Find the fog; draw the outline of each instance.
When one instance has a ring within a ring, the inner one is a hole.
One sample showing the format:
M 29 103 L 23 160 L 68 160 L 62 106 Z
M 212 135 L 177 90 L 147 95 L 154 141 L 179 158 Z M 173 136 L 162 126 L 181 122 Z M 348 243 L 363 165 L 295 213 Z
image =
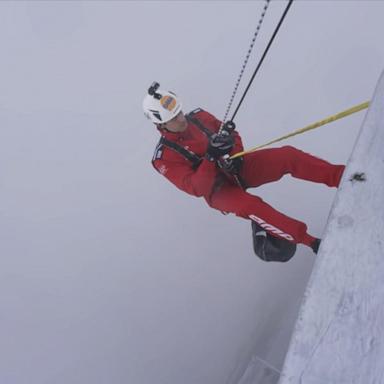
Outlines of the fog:
M 251 360 L 258 356 L 280 371 L 305 287 L 315 258 L 310 249 L 299 245 L 296 256 L 288 264 L 264 263 L 253 254 L 250 222 L 210 209 L 203 200 L 183 194 L 152 168 L 151 159 L 160 134 L 144 117 L 140 103 L 153 80 L 182 97 L 185 112 L 200 107 L 222 119 L 265 2 L 238 1 L 52 2 L 0 2 L 0 338 L 0 382 L 9 384 L 76 383 L 140 384 L 161 383 L 206 384 L 237 383 Z M 247 149 L 370 99 L 383 66 L 384 3 L 375 1 L 295 1 L 235 120 Z M 306 222 L 312 235 L 321 237 L 336 190 L 287 177 L 281 181 L 251 191 L 285 213 Z M 346 163 L 365 114 L 362 112 L 284 142 L 334 163 Z M 287 3 L 275 0 L 269 7 L 239 91 L 243 90 Z

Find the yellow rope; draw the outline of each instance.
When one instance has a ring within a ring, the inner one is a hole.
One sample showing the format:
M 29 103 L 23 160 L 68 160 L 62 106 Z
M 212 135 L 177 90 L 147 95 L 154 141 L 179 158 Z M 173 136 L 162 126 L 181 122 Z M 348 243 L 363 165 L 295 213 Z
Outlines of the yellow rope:
M 242 156 L 255 151 L 261 148 L 263 148 L 269 145 L 283 140 L 291 137 L 308 131 L 319 127 L 342 118 L 362 110 L 368 108 L 369 104 L 369 101 L 363 103 L 346 110 L 334 115 L 300 129 L 294 131 L 288 134 L 283 136 L 264 144 L 258 146 L 245 151 L 234 154 L 229 158 L 233 159 Z

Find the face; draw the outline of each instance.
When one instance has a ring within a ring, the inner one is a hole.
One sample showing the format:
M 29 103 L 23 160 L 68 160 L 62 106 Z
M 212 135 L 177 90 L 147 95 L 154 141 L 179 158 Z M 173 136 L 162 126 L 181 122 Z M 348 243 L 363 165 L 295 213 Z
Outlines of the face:
M 178 115 L 177 115 L 172 119 L 163 125 L 163 127 L 167 129 L 169 131 L 177 133 L 178 132 L 184 132 L 188 125 L 188 123 L 182 111 L 180 111 Z

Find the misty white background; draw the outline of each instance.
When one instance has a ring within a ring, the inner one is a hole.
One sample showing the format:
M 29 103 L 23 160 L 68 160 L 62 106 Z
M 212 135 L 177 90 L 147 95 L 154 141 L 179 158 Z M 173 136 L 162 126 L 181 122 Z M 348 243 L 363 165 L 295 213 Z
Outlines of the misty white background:
M 222 118 L 262 9 L 265 2 L 238 1 L 176 2 L 42 2 L 0 2 L 0 382 L 10 384 L 119 383 L 146 384 L 213 384 L 238 382 L 253 356 L 258 356 L 280 370 L 314 257 L 310 249 L 300 246 L 294 259 L 287 264 L 265 264 L 253 255 L 249 222 L 211 210 L 204 201 L 182 193 L 153 170 L 150 162 L 159 134 L 142 114 L 141 101 L 153 79 L 182 98 L 186 112 L 199 106 Z M 370 99 L 384 63 L 384 1 L 295 1 L 235 121 L 248 148 Z M 311 234 L 321 237 L 335 191 L 326 187 L 288 178 L 253 191 L 278 209 L 307 223 Z M 286 142 L 335 163 L 346 163 L 365 113 L 360 113 Z M 274 0 L 270 6 L 242 84 L 248 80 L 287 3 Z

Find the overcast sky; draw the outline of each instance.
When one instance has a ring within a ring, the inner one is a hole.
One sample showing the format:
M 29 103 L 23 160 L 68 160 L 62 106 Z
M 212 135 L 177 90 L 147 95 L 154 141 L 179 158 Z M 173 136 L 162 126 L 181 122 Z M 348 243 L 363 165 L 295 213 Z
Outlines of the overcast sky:
M 222 118 L 265 2 L 246 1 L 64 2 L 0 2 L 0 328 L 0 382 L 10 384 L 153 384 L 237 384 L 247 366 L 258 357 L 280 370 L 314 257 L 309 249 L 300 245 L 295 259 L 284 265 L 263 263 L 253 255 L 250 226 L 248 221 L 210 209 L 204 201 L 182 193 L 153 170 L 150 162 L 159 135 L 144 117 L 140 105 L 149 85 L 155 80 L 181 97 L 186 111 L 201 107 Z M 295 1 L 235 121 L 248 148 L 370 99 L 384 63 L 384 1 Z M 287 214 L 306 222 L 312 235 L 321 237 L 336 190 L 289 178 L 252 191 Z M 360 113 L 285 142 L 335 163 L 346 163 L 365 113 Z M 269 8 L 246 73 L 241 91 L 253 70 L 287 3 L 273 0 Z M 277 381 L 270 371 L 270 384 Z

